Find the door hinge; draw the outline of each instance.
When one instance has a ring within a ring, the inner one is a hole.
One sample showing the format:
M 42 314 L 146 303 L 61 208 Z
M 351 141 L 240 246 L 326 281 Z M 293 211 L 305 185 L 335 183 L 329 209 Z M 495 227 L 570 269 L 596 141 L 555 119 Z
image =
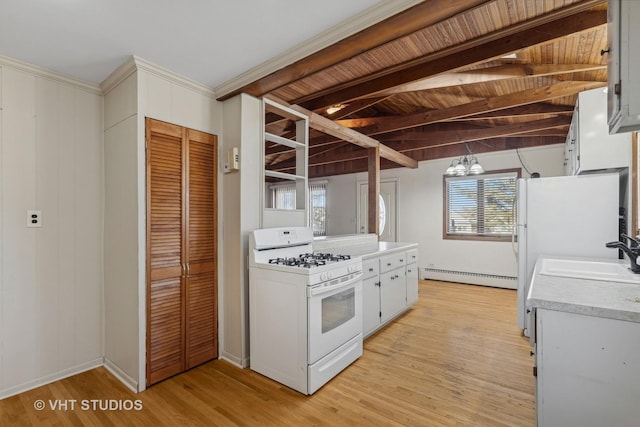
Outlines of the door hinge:
M 536 377 L 537 377 L 537 366 L 534 366 L 533 369 L 533 376 Z
M 381 310 L 379 313 L 379 316 L 381 319 L 382 315 Z
M 614 84 L 614 94 L 616 95 L 620 95 L 621 93 L 621 82 L 617 82 L 619 83 Z

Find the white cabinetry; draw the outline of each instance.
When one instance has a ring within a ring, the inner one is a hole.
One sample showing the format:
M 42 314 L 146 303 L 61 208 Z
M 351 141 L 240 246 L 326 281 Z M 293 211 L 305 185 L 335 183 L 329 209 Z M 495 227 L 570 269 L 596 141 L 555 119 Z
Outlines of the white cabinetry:
M 640 383 L 638 379 L 640 364 L 640 323 L 538 308 L 536 313 L 537 417 L 537 426 L 635 426 L 640 416 Z
M 564 158 L 564 167 L 565 175 L 569 176 L 577 174 L 577 146 L 579 119 L 578 109 L 576 105 L 573 115 L 569 130 L 565 141 Z
M 418 252 L 416 248 L 406 251 L 399 251 L 386 255 L 369 258 L 363 262 L 363 308 L 364 312 L 363 327 L 363 336 L 368 336 L 407 309 L 418 300 Z
M 404 310 L 407 304 L 406 291 L 406 273 L 405 268 L 406 264 L 406 252 L 400 252 L 380 258 L 380 320 L 383 324 Z
M 418 253 L 417 249 L 414 249 L 407 252 L 406 280 L 407 305 L 412 305 L 418 301 Z
M 607 95 L 602 87 L 591 90 L 580 92 L 571 125 L 565 145 L 565 170 L 568 175 L 573 175 L 598 170 L 629 167 L 631 156 L 631 133 L 609 135 L 608 131 L 606 110 L 607 106 Z
M 374 330 L 380 325 L 380 293 L 379 262 L 378 257 L 367 261 L 363 262 L 363 336 L 367 335 Z
M 614 133 L 627 132 L 640 129 L 640 81 L 637 77 L 640 72 L 640 43 L 640 27 L 637 23 L 640 17 L 640 3 L 636 0 L 608 0 L 608 54 L 607 58 L 608 74 L 608 116 L 609 132 Z

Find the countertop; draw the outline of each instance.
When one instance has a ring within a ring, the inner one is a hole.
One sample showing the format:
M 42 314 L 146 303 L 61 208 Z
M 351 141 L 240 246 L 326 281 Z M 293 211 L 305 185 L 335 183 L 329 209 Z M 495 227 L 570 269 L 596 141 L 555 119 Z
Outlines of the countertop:
M 625 283 L 543 275 L 537 273 L 539 269 L 540 261 L 538 259 L 527 299 L 527 307 L 547 309 L 634 322 L 640 322 L 640 285 Z
M 349 255 L 353 257 L 358 256 L 364 260 L 393 252 L 418 248 L 418 243 L 392 242 L 383 242 L 377 241 L 377 237 L 371 234 L 359 235 L 331 237 L 315 241 L 313 244 L 313 250 L 317 252 L 326 251 L 330 250 L 345 255 Z

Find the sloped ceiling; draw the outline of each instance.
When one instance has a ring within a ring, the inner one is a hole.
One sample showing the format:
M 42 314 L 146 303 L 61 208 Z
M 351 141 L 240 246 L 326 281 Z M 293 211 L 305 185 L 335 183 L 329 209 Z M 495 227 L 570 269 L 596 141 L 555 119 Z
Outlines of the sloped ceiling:
M 315 112 L 377 140 L 386 146 L 416 160 L 459 156 L 471 151 L 478 153 L 564 143 L 578 91 L 606 86 L 607 0 L 470 0 L 464 1 L 426 0 L 401 13 L 276 72 L 219 95 L 222 100 L 242 91 L 255 96 L 269 95 Z M 314 130 L 310 136 L 310 177 L 367 171 L 367 149 Z M 273 171 L 292 172 L 295 165 L 291 150 L 269 143 L 266 148 L 266 167 Z M 266 126 L 271 133 L 286 137 L 291 134 L 292 123 L 276 119 Z M 382 159 L 381 168 L 400 167 L 395 162 Z M 326 111 L 329 106 L 342 106 L 340 111 L 330 114 Z

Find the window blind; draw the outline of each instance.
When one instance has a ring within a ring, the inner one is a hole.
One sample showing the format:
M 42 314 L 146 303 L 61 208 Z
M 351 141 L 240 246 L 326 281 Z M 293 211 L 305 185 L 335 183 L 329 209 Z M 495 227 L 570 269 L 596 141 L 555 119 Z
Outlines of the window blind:
M 508 173 L 486 174 L 476 177 L 445 177 L 446 235 L 455 235 L 503 237 L 511 236 L 513 228 L 517 171 Z

